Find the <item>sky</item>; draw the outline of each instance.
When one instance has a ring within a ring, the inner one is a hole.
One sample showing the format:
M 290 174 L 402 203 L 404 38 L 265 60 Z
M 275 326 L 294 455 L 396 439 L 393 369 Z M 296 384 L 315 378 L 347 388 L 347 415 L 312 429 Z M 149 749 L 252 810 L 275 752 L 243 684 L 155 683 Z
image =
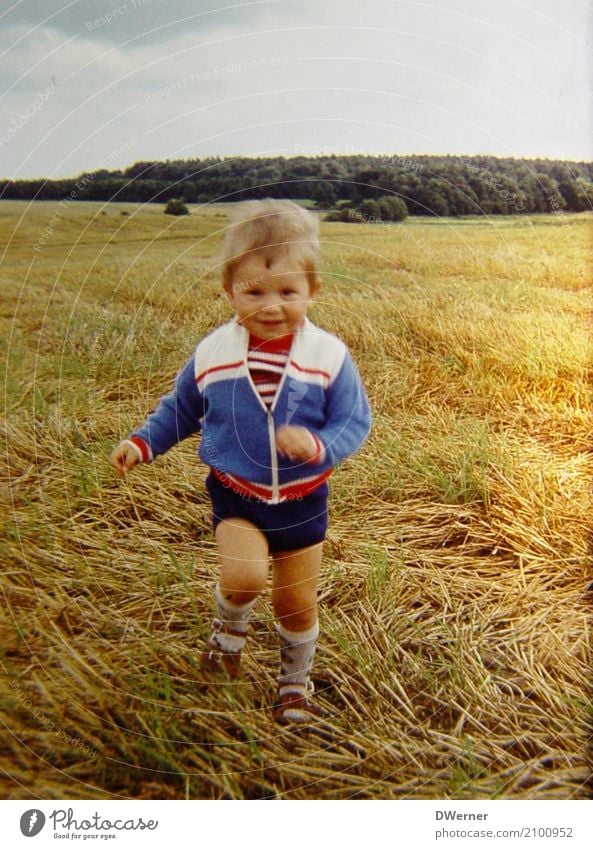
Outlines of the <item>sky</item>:
M 99 169 L 118 170 L 139 161 L 201 158 L 213 155 L 283 156 L 367 153 L 405 156 L 419 153 L 529 157 L 590 160 L 593 147 L 593 0 L 329 0 L 205 0 L 2 0 L 0 7 L 0 178 L 56 178 Z

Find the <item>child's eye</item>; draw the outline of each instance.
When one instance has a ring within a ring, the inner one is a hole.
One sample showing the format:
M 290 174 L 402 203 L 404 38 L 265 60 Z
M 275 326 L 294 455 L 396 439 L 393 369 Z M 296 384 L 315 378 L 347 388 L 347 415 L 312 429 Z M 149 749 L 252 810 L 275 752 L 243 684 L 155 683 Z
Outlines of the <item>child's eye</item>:
M 282 290 L 282 295 L 284 296 L 288 296 L 292 295 L 296 293 L 296 290 L 290 288 L 286 288 Z
M 251 296 L 259 296 L 261 293 L 262 292 L 258 289 L 251 289 L 253 290 L 249 290 L 245 293 Z

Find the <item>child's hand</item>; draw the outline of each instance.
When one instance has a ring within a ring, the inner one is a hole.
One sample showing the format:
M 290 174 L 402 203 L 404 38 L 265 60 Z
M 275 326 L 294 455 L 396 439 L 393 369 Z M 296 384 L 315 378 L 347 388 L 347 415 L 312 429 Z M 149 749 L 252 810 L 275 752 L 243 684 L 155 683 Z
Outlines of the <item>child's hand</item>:
M 138 453 L 130 443 L 126 441 L 122 441 L 113 451 L 109 459 L 110 465 L 114 467 L 121 476 L 123 476 L 136 465 L 139 461 Z
M 276 434 L 276 445 L 278 452 L 293 462 L 311 462 L 318 459 L 319 449 L 317 442 L 312 435 L 306 428 L 295 426 L 283 425 L 278 430 Z

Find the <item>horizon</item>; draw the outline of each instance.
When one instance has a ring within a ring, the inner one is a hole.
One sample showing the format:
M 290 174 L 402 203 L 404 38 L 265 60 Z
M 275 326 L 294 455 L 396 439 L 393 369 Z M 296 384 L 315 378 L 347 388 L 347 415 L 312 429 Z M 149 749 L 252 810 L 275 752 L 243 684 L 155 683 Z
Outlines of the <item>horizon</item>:
M 450 158 L 467 159 L 488 158 L 500 160 L 559 162 L 563 164 L 588 165 L 593 163 L 593 159 L 554 158 L 547 156 L 516 156 L 481 153 L 394 153 L 390 152 L 372 153 L 365 152 L 311 154 L 301 153 L 272 155 L 268 154 L 209 154 L 202 157 L 193 157 L 183 160 L 137 160 L 121 167 L 111 169 L 99 167 L 85 169 L 75 174 L 71 174 L 50 178 L 44 175 L 13 178 L 0 175 L 0 182 L 34 182 L 38 181 L 55 182 L 79 178 L 83 175 L 105 170 L 110 173 L 125 172 L 139 163 L 149 161 L 164 164 L 182 161 L 203 161 L 214 158 L 219 158 L 223 161 L 238 159 L 294 159 L 298 158 L 311 159 L 360 157 L 386 159 L 386 158 L 403 160 L 417 158 Z

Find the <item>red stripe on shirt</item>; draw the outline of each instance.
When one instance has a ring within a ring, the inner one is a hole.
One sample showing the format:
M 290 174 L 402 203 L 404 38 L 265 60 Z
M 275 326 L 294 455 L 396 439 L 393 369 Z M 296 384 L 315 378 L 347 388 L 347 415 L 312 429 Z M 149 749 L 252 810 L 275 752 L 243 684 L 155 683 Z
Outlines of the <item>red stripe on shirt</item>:
M 293 337 L 292 334 L 268 340 L 262 340 L 250 334 L 248 354 L 248 366 L 250 375 L 261 399 L 268 409 L 270 408 L 288 361 Z

